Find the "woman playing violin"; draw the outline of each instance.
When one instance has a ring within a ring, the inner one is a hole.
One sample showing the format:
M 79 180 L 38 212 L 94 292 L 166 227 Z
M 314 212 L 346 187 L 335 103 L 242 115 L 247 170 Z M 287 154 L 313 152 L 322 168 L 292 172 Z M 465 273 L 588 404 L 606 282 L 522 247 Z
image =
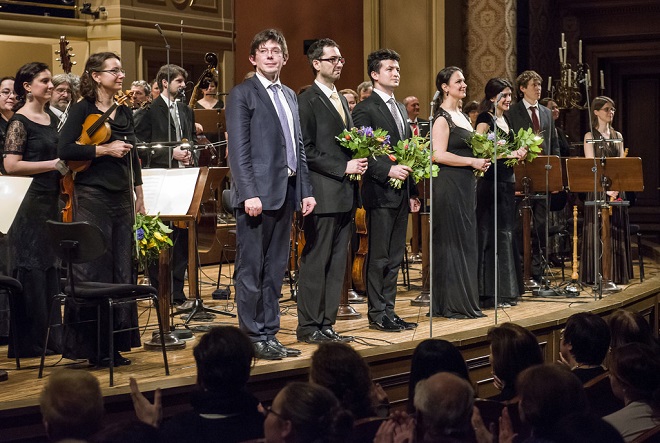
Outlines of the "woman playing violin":
M 117 106 L 108 116 L 110 135 L 108 141 L 95 141 L 95 135 L 91 134 L 92 143 L 81 143 L 77 141 L 89 134 L 88 127 L 82 127 L 88 116 L 95 114 L 100 116 L 115 106 L 115 95 L 121 91 L 125 75 L 119 56 L 110 52 L 91 54 L 87 62 L 81 80 L 81 90 L 82 100 L 72 106 L 67 120 L 61 132 L 58 148 L 58 153 L 63 160 L 86 160 L 91 162 L 87 169 L 76 174 L 73 207 L 73 221 L 86 221 L 99 227 L 105 235 L 107 251 L 95 261 L 75 266 L 76 277 L 84 281 L 94 281 L 112 283 L 134 283 L 132 260 L 132 229 L 135 212 L 144 213 L 141 171 L 137 153 L 133 147 L 136 143 L 132 112 L 128 106 Z M 107 359 L 96 362 L 96 327 L 93 323 L 75 324 L 65 333 L 63 357 L 81 359 L 88 358 L 92 364 L 107 365 Z M 135 305 L 126 305 L 114 309 L 114 328 L 119 329 L 137 325 L 137 309 Z M 116 334 L 115 349 L 119 351 L 130 351 L 131 346 L 140 346 L 138 332 Z M 95 318 L 94 312 L 68 306 L 68 314 L 79 320 Z M 130 365 L 130 360 L 115 354 L 115 365 Z M 102 357 L 107 357 L 107 338 L 101 334 Z

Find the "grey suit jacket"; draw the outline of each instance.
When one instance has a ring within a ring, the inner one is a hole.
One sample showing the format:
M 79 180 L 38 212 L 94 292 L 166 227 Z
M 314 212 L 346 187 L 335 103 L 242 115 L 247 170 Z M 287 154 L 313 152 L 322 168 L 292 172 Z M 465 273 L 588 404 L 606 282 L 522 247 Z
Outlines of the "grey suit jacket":
M 310 178 L 317 204 L 314 210 L 315 214 L 323 214 L 347 212 L 353 208 L 357 181 L 351 181 L 345 171 L 347 162 L 351 160 L 352 156 L 351 152 L 339 144 L 335 138 L 345 129 L 353 127 L 353 123 L 346 100 L 340 93 L 339 97 L 347 120 L 346 125 L 332 103 L 322 90 L 315 83 L 298 97 L 300 109 L 300 118 L 306 157 L 310 173 Z
M 259 197 L 262 203 L 263 210 L 277 210 L 285 203 L 288 181 L 288 174 L 285 139 L 276 110 L 267 91 L 255 76 L 232 88 L 228 96 L 226 106 L 226 117 L 228 137 L 228 154 L 232 177 L 231 198 L 233 207 L 240 207 L 247 198 Z M 300 127 L 298 105 L 294 92 L 282 84 L 282 90 L 294 117 L 294 139 L 297 161 L 296 184 L 296 209 L 304 198 L 312 196 L 312 191 Z
M 544 155 L 560 155 L 559 146 L 551 111 L 547 108 L 539 104 L 537 107 L 541 132 L 541 135 L 544 139 Z M 512 106 L 507 113 L 508 118 L 511 123 L 512 128 L 516 134 L 521 129 L 527 129 L 533 126 L 531 119 L 521 98 L 517 103 Z

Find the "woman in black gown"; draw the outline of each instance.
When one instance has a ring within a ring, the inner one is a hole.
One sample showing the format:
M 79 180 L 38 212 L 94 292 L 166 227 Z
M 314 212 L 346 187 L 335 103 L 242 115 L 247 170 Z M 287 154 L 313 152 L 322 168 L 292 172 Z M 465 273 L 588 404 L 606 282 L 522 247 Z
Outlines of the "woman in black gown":
M 441 93 L 442 100 L 435 117 L 432 133 L 434 162 L 440 165 L 438 176 L 433 179 L 433 257 L 433 306 L 432 315 L 453 318 L 475 318 L 484 316 L 479 307 L 477 278 L 476 274 L 478 254 L 477 247 L 477 230 L 475 210 L 476 202 L 476 179 L 473 170 L 488 171 L 490 160 L 475 158 L 467 141 L 472 133 L 472 125 L 458 107 L 459 101 L 466 96 L 466 84 L 462 71 L 456 67 L 447 67 L 440 71 L 436 78 L 436 87 Z
M 620 132 L 613 129 L 612 124 L 615 113 L 614 101 L 610 98 L 605 96 L 600 96 L 593 99 L 591 108 L 593 112 L 592 123 L 592 130 L 584 135 L 584 152 L 586 158 L 613 157 L 625 157 L 623 138 Z M 611 243 L 612 267 L 611 271 L 612 281 L 616 284 L 627 284 L 632 274 L 632 266 L 628 210 L 626 206 L 613 205 L 611 214 Z M 593 240 L 594 220 L 593 206 L 585 206 L 583 235 L 579 274 L 581 283 L 594 284 L 594 244 Z M 625 194 L 612 190 L 607 192 L 607 199 L 620 199 L 625 200 Z M 586 141 L 598 139 L 619 139 L 622 141 L 593 143 Z M 593 201 L 593 193 L 589 193 L 586 201 Z M 598 269 L 598 273 L 602 273 L 602 269 Z
M 4 151 L 5 157 L 4 166 L 8 175 L 31 176 L 33 180 L 9 231 L 9 243 L 13 274 L 23 285 L 23 296 L 19 297 L 15 314 L 19 357 L 36 357 L 42 354 L 46 329 L 48 325 L 48 312 L 52 297 L 59 292 L 56 257 L 51 247 L 46 221 L 58 218 L 59 174 L 57 170 L 57 122 L 52 121 L 45 108 L 51 97 L 53 86 L 48 65 L 34 61 L 23 66 L 18 70 L 14 86 L 17 96 L 16 112 L 8 123 Z M 47 347 L 53 352 L 59 352 L 60 345 L 58 337 L 52 335 Z M 16 352 L 11 338 L 9 344 L 9 357 L 13 357 Z
M 111 136 L 107 142 L 97 145 L 86 145 L 75 143 L 82 131 L 83 121 L 91 114 L 102 114 L 113 106 L 115 94 L 121 91 L 125 74 L 118 56 L 110 51 L 91 55 L 86 64 L 80 87 L 83 99 L 71 106 L 68 118 L 61 131 L 58 149 L 61 158 L 67 160 L 91 160 L 88 170 L 76 174 L 74 198 L 74 221 L 86 221 L 99 227 L 104 233 L 107 249 L 102 256 L 91 262 L 74 266 L 76 277 L 84 281 L 94 281 L 110 283 L 134 283 L 132 252 L 133 248 L 133 227 L 135 210 L 144 214 L 141 171 L 136 150 L 132 148 L 136 143 L 132 113 L 128 106 L 118 106 L 110 115 Z M 65 333 L 63 357 L 75 359 L 89 359 L 91 364 L 108 365 L 107 334 L 101 334 L 101 361 L 96 363 L 96 326 L 92 323 L 73 324 Z M 118 351 L 130 351 L 131 347 L 140 345 L 138 331 L 115 334 L 115 365 L 128 365 L 131 361 L 119 355 Z M 137 325 L 137 306 L 133 304 L 114 308 L 114 329 L 121 329 Z M 65 311 L 65 320 L 70 321 L 95 318 L 95 310 L 77 308 L 69 305 Z M 101 319 L 107 318 L 102 309 Z M 106 330 L 106 325 L 101 325 L 101 331 Z M 132 199 L 135 190 L 135 207 Z
M 497 160 L 497 181 L 495 177 L 495 168 L 490 168 L 477 183 L 477 207 L 476 211 L 478 230 L 479 248 L 478 277 L 480 304 L 483 308 L 494 307 L 495 275 L 494 239 L 497 238 L 498 288 L 498 307 L 509 307 L 517 304 L 518 297 L 524 292 L 521 263 L 515 259 L 516 239 L 514 235 L 516 207 L 515 202 L 515 182 L 514 169 L 505 165 L 506 158 Z M 477 118 L 476 132 L 483 134 L 493 131 L 496 122 L 498 139 L 504 139 L 509 143 L 513 141 L 514 135 L 505 113 L 510 108 L 512 93 L 512 85 L 507 79 L 491 78 L 485 86 L 485 96 L 480 105 L 481 112 Z M 497 183 L 497 235 L 494 230 L 494 198 L 495 180 Z M 520 159 L 527 155 L 525 148 L 512 152 L 511 157 Z

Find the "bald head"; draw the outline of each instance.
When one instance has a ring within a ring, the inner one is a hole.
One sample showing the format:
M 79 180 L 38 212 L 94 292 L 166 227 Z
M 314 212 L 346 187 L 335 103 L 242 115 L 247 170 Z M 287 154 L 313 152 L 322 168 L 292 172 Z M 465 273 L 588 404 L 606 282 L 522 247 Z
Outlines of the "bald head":
M 441 372 L 419 382 L 416 386 L 414 404 L 419 415 L 422 419 L 424 434 L 431 436 L 436 436 L 452 434 L 458 432 L 463 432 L 470 429 L 470 423 L 474 402 L 474 391 L 469 382 L 451 373 Z
M 418 98 L 414 96 L 407 96 L 403 101 L 403 103 L 406 108 L 408 114 L 408 118 L 413 121 L 417 118 L 420 112 L 420 106 Z

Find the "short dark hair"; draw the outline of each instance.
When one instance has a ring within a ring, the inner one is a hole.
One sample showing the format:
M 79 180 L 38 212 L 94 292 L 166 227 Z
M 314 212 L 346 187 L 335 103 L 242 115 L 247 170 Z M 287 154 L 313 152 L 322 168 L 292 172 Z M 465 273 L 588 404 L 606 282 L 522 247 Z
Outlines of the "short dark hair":
M 391 49 L 384 48 L 373 52 L 368 55 L 367 62 L 367 71 L 372 84 L 375 83 L 370 73 L 374 72 L 378 73 L 384 60 L 391 60 L 399 62 L 400 60 L 400 55 L 395 51 Z
M 80 88 L 80 94 L 82 97 L 92 101 L 96 100 L 96 93 L 98 86 L 92 78 L 92 73 L 101 71 L 103 69 L 103 65 L 106 60 L 114 58 L 114 59 L 121 60 L 117 54 L 112 52 L 103 52 L 90 55 L 85 65 L 85 69 L 81 77 Z
M 529 82 L 535 80 L 540 83 L 542 80 L 541 76 L 536 72 L 532 70 L 526 70 L 519 75 L 516 79 L 516 88 L 517 94 L 519 98 L 523 96 L 522 92 L 520 90 L 521 87 L 528 87 Z
M 187 73 L 184 69 L 177 65 L 173 64 L 166 65 L 161 66 L 158 72 L 156 77 L 156 81 L 161 92 L 165 91 L 164 84 L 163 82 L 166 81 L 171 82 L 171 80 L 179 76 L 183 76 L 184 80 L 187 79 Z
M 492 357 L 491 363 L 494 374 L 502 380 L 506 386 L 514 386 L 517 376 L 525 369 L 531 366 L 544 363 L 543 356 L 535 336 L 529 330 L 515 323 L 506 322 L 497 327 L 491 328 L 488 332 L 487 337 L 490 342 Z
M 250 50 L 250 55 L 255 56 L 257 51 L 261 45 L 271 40 L 276 42 L 281 47 L 284 58 L 288 58 L 288 50 L 287 46 L 286 41 L 283 35 L 280 31 L 276 29 L 271 28 L 262 31 L 255 35 L 251 43 Z
M 20 67 L 16 73 L 15 77 L 14 90 L 17 101 L 13 109 L 15 111 L 21 108 L 26 102 L 26 91 L 23 85 L 25 83 L 30 83 L 43 71 L 49 70 L 49 66 L 47 64 L 40 62 L 30 62 Z
M 646 320 L 640 313 L 636 312 L 619 309 L 612 314 L 607 320 L 611 336 L 611 348 L 613 349 L 628 343 L 636 342 L 646 344 L 652 346 L 658 346 L 652 334 L 652 330 L 649 324 Z
M 640 343 L 629 343 L 612 350 L 610 361 L 610 373 L 624 386 L 626 393 L 630 398 L 651 404 L 655 410 L 660 407 L 660 356 L 655 348 Z
M 307 55 L 308 61 L 311 67 L 313 74 L 316 75 L 317 71 L 313 65 L 313 61 L 321 58 L 323 54 L 325 47 L 335 47 L 339 49 L 339 45 L 333 40 L 328 38 L 322 38 L 324 39 L 317 40 L 308 48 Z
M 601 365 L 607 354 L 610 344 L 611 338 L 609 329 L 604 319 L 598 315 L 590 312 L 580 312 L 570 316 L 567 321 L 564 329 L 563 336 L 564 342 L 571 345 L 572 349 L 570 351 L 577 363 L 591 365 Z
M 241 390 L 247 383 L 254 356 L 254 348 L 249 338 L 240 330 L 233 326 L 220 326 L 212 328 L 209 332 L 202 336 L 193 352 L 197 367 L 198 385 L 210 391 L 214 391 L 230 389 Z

